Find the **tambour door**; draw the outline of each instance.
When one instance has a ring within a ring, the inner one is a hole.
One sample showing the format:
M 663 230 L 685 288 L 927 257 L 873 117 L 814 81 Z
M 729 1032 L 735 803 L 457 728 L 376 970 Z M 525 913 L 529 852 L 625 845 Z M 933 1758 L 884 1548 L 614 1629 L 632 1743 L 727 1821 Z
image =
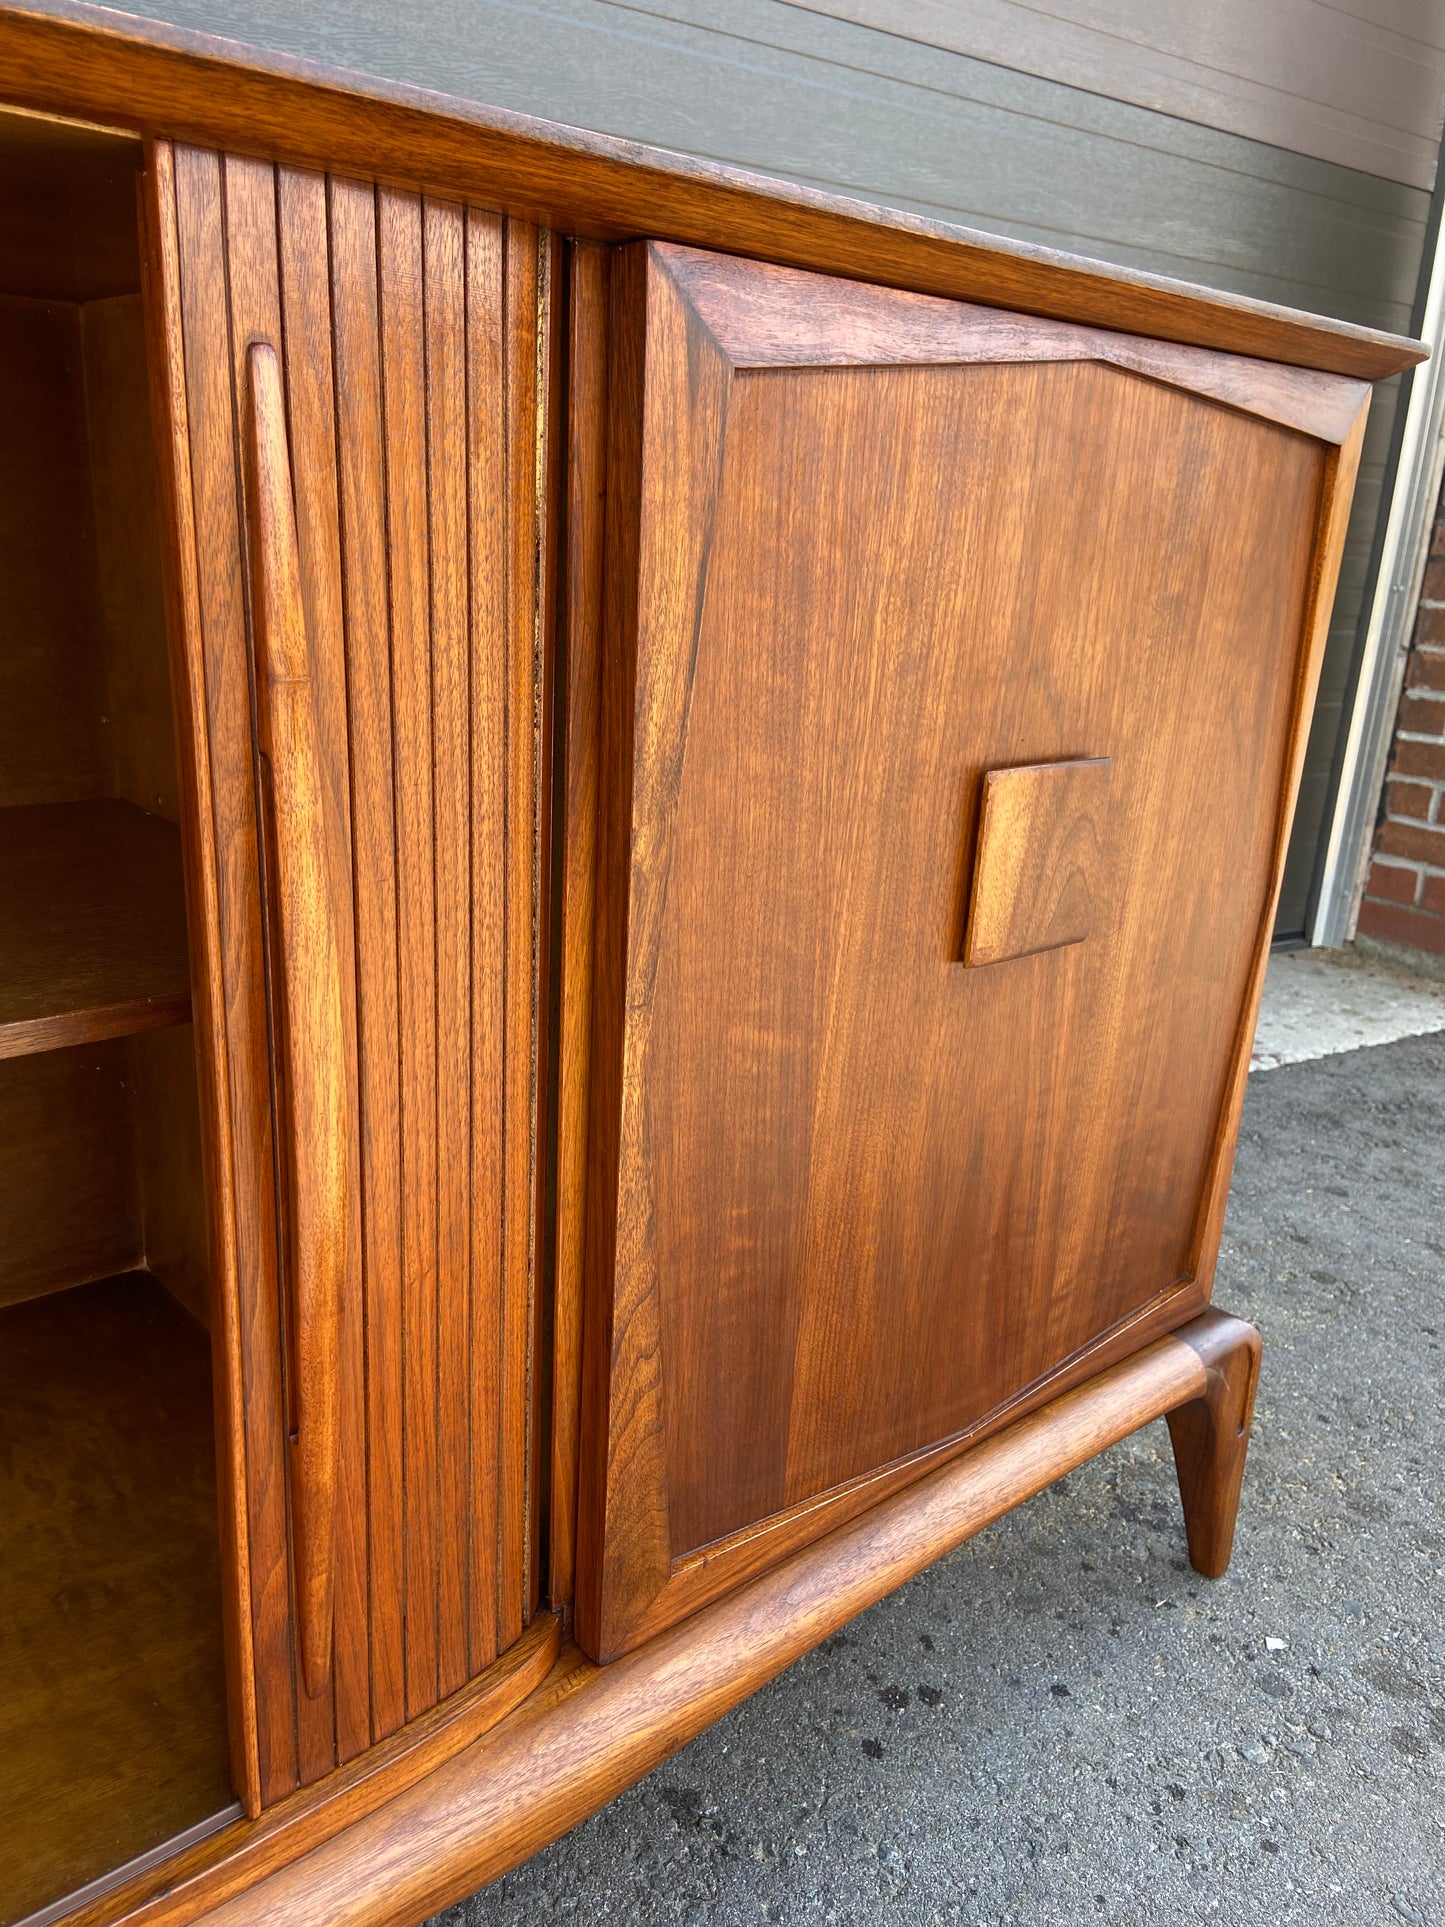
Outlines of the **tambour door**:
M 572 364 L 580 382 L 573 518 L 594 573 L 574 566 L 571 768 L 584 806 L 567 828 L 571 846 L 596 838 L 588 1110 L 563 1114 L 563 1165 L 585 1163 L 585 1234 L 560 1226 L 559 1265 L 578 1248 L 585 1306 L 577 1582 L 581 1636 L 599 1656 L 617 1653 L 1017 1412 L 1193 1315 L 1208 1298 L 1260 974 L 1367 395 L 1359 383 L 654 244 L 593 259 L 577 286 Z M 589 505 L 605 460 L 605 520 L 586 549 Z M 595 765 L 577 737 L 597 717 Z
M 215 1335 L 232 1620 L 229 1630 L 237 1780 L 253 1809 L 348 1759 L 467 1685 L 523 1632 L 536 1596 L 530 1387 L 540 921 L 543 481 L 550 244 L 536 229 L 453 201 L 164 144 L 150 170 L 153 313 L 169 428 L 183 742 L 191 787 L 189 860 L 211 1160 L 212 1236 L 222 1312 Z

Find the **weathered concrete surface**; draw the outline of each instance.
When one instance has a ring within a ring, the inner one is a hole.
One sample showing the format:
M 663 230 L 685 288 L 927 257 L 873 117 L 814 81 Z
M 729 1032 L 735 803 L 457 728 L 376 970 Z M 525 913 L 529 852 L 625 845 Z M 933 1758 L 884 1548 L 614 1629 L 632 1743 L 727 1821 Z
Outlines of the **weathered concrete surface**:
M 1445 1920 L 1445 1077 L 1445 1035 L 1434 1034 L 1252 1077 L 1216 1299 L 1263 1328 L 1266 1361 L 1232 1573 L 1213 1585 L 1188 1569 L 1165 1430 L 1159 1423 L 1052 1489 L 868 1613 L 601 1814 L 491 1890 L 443 1917 L 449 1927 L 516 1927 L 541 1921 L 987 1923 L 1179 1927 L 1197 1921 L 1316 1927 Z
M 1269 963 L 1251 1061 L 1252 1072 L 1445 1029 L 1445 980 L 1426 977 L 1370 956 L 1352 945 L 1334 949 L 1302 949 L 1274 953 Z

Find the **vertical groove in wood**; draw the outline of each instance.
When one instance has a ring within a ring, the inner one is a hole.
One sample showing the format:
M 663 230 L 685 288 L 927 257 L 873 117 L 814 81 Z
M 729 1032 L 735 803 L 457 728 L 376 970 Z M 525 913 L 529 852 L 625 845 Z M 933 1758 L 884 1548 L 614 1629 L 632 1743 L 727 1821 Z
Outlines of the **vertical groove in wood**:
M 213 1312 L 211 1337 L 218 1428 L 219 1490 L 224 1582 L 223 1600 L 232 1774 L 249 1818 L 259 1813 L 262 1795 L 257 1739 L 257 1700 L 252 1628 L 244 1386 L 230 1106 L 231 1088 L 225 1045 L 224 958 L 219 948 L 220 918 L 215 853 L 215 798 L 211 775 L 202 586 L 191 454 L 175 157 L 171 143 L 159 142 L 149 150 L 145 203 L 147 332 L 155 403 L 166 428 L 169 460 L 161 465 L 173 540 L 167 545 L 168 593 L 172 608 L 171 637 L 193 967 L 198 1068 L 203 1102 L 212 1122 L 204 1141 Z
M 536 478 L 536 518 L 533 536 L 534 642 L 533 940 L 531 1129 L 532 1200 L 530 1213 L 527 1486 L 525 1500 L 528 1540 L 524 1575 L 524 1623 L 529 1623 L 539 1608 L 548 1546 L 544 1542 L 544 1508 L 549 1505 L 552 1397 L 551 1351 L 555 1286 L 547 1218 L 552 1171 L 554 1103 L 552 1029 L 555 1021 L 552 869 L 554 832 L 557 682 L 559 677 L 561 561 L 566 499 L 567 255 L 562 237 L 544 228 L 538 235 L 539 263 L 536 320 L 536 407 L 531 426 Z
M 502 325 L 504 272 L 502 218 L 469 209 L 466 216 L 468 473 L 471 645 L 471 823 L 472 1076 L 470 1380 L 470 1532 L 473 1549 L 468 1600 L 470 1663 L 474 1673 L 490 1662 L 498 1651 L 498 1603 L 501 1571 L 499 1498 L 503 1258 L 505 957 L 507 885 L 505 864 L 507 635 L 506 604 L 507 549 L 504 504 L 507 484 Z
M 608 249 L 580 243 L 572 251 L 567 445 L 566 672 L 556 741 L 565 764 L 562 809 L 565 822 L 558 1055 L 559 1062 L 549 1587 L 554 1605 L 573 1597 L 577 1528 L 584 1229 L 596 867 L 606 444 Z
M 399 1110 L 396 1046 L 398 1007 L 391 680 L 375 193 L 369 185 L 337 180 L 331 183 L 332 312 L 338 425 L 338 468 L 348 661 L 349 763 L 352 799 L 355 938 L 357 970 L 366 1453 L 368 1624 L 371 1737 L 379 1740 L 399 1728 L 405 1717 L 402 1460 L 400 1174 L 394 1137 Z
M 384 188 L 379 191 L 379 236 L 392 645 L 394 757 L 398 891 L 401 1184 L 403 1239 L 403 1451 L 406 1705 L 408 1717 L 434 1703 L 437 1691 L 436 1340 L 435 878 L 434 874 L 429 569 L 426 500 L 425 354 L 421 208 L 419 197 Z
M 467 593 L 466 336 L 463 210 L 457 206 L 428 200 L 424 209 L 427 375 L 428 495 L 430 518 L 436 906 L 436 986 L 438 1194 L 437 1398 L 439 1559 L 438 1624 L 439 1691 L 445 1697 L 469 1677 L 467 1605 L 469 1548 L 467 1471 L 469 1238 L 471 917 L 469 829 L 469 614 Z
M 328 787 L 327 816 L 333 835 L 333 902 L 350 902 L 352 882 L 346 646 L 337 467 L 336 397 L 332 347 L 328 210 L 325 178 L 316 173 L 282 168 L 278 175 L 278 222 L 285 381 L 301 569 L 320 755 Z M 348 1267 L 340 1311 L 338 1358 L 340 1449 L 335 1555 L 337 1577 L 334 1622 L 335 1760 L 344 1761 L 364 1749 L 370 1739 L 370 1694 L 367 1659 L 364 1363 L 361 1300 L 359 1109 L 355 1060 L 356 984 L 354 921 L 342 917 L 337 929 L 345 998 L 344 1019 L 352 1057 L 347 1069 L 351 1162 Z
M 532 1307 L 530 1287 L 535 1019 L 535 940 L 534 861 L 538 707 L 537 689 L 536 581 L 537 477 L 531 432 L 537 409 L 538 235 L 533 225 L 508 219 L 505 230 L 504 333 L 507 459 L 507 615 L 506 825 L 507 905 L 505 1013 L 506 1063 L 502 1325 L 501 1503 L 499 1536 L 502 1582 L 499 1593 L 497 1635 L 500 1649 L 519 1636 L 525 1619 L 524 1580 L 529 1551 L 526 1514 L 529 1390 L 526 1357 Z

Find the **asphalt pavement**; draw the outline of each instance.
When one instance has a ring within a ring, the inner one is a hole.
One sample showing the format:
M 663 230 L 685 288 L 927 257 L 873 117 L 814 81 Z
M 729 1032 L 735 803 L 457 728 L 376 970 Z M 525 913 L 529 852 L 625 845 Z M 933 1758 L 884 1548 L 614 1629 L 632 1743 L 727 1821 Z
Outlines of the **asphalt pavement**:
M 1079 1927 L 1092 1921 L 1163 1927 L 1199 1921 L 1277 1927 L 1445 1926 L 1445 1032 L 1272 1069 L 1251 1079 L 1214 1301 L 1262 1328 L 1264 1365 L 1233 1565 L 1224 1581 L 1205 1582 L 1188 1566 L 1166 1429 L 1158 1422 L 1051 1488 L 856 1620 L 597 1816 L 486 1892 L 438 1917 L 445 1927 L 535 1927 L 535 1922 L 968 1924 L 973 1927 Z

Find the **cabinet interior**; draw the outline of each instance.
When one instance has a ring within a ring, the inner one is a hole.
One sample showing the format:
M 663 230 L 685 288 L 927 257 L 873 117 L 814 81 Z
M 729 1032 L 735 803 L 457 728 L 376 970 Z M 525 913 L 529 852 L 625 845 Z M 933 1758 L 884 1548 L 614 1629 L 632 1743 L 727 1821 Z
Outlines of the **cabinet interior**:
M 161 556 L 159 492 L 141 310 L 137 140 L 27 115 L 0 113 L 0 760 L 0 1810 L 21 1822 L 0 1827 L 0 1922 L 47 1916 L 53 1903 L 233 1807 L 226 1724 L 204 1203 Z

